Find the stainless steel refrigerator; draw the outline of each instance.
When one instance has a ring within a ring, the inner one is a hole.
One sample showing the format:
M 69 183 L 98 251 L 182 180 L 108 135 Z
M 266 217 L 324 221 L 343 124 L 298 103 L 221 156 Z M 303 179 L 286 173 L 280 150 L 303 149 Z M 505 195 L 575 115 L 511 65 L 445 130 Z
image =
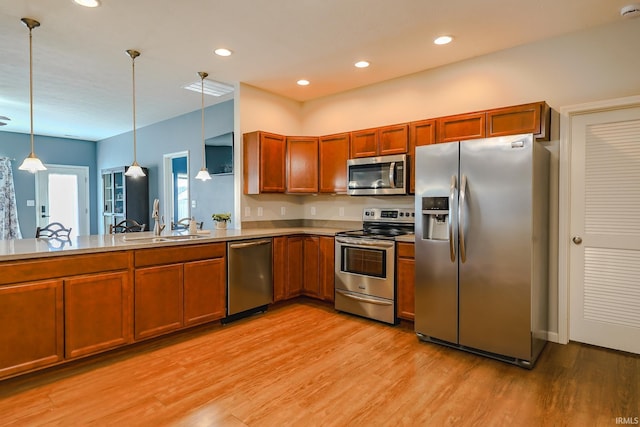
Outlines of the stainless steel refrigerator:
M 548 307 L 548 237 L 549 151 L 529 135 L 510 136 L 422 146 L 416 147 L 415 175 L 416 179 L 416 225 L 415 330 L 421 340 L 444 344 L 531 368 L 546 343 Z

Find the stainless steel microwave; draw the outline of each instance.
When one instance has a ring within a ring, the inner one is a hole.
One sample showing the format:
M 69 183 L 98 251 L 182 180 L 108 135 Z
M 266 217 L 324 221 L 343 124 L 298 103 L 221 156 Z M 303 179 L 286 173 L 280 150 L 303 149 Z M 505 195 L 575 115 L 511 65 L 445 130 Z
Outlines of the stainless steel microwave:
M 350 159 L 347 162 L 348 176 L 348 185 L 347 194 L 352 195 L 400 195 L 407 194 L 407 157 L 405 153 L 401 155 L 396 155 Z

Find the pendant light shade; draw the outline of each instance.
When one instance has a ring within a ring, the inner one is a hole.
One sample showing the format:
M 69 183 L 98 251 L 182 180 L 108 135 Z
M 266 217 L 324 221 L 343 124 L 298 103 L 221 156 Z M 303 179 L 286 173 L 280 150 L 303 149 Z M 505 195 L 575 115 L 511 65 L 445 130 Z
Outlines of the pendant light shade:
M 132 164 L 125 173 L 126 176 L 135 177 L 141 177 L 145 176 L 145 173 L 137 162 L 136 157 L 137 152 L 136 139 L 136 102 L 135 93 L 136 95 L 135 86 L 135 59 L 140 56 L 140 52 L 133 50 L 127 50 L 126 53 L 131 57 L 132 61 L 132 80 L 133 118 L 133 157 L 134 159 Z
M 206 167 L 205 139 L 204 132 L 204 80 L 209 74 L 205 72 L 197 72 L 201 79 L 201 115 L 202 137 L 202 167 L 194 179 L 205 181 L 212 179 Z
M 40 25 L 39 21 L 29 18 L 22 18 L 21 21 L 29 28 L 29 70 L 30 84 L 29 88 L 30 98 L 30 133 L 31 151 L 29 155 L 18 168 L 21 170 L 26 170 L 32 173 L 36 173 L 38 171 L 46 170 L 46 168 L 36 156 L 34 150 L 33 112 L 33 76 L 32 43 L 32 30 Z

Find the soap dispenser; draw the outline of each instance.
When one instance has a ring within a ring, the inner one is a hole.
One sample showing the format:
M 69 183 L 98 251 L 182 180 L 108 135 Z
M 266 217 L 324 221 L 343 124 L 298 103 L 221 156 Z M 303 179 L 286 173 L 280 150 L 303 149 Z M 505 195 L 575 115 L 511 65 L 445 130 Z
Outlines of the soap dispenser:
M 192 217 L 189 222 L 189 226 L 188 231 L 189 229 L 189 234 L 193 234 L 193 235 L 197 234 L 197 224 L 194 218 L 195 217 Z

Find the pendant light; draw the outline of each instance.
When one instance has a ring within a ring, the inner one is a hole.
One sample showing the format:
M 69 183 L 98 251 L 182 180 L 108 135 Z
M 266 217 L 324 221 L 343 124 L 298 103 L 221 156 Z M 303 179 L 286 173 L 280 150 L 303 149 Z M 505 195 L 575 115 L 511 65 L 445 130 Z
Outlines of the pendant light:
M 139 57 L 141 52 L 134 50 L 129 49 L 125 52 L 131 57 L 132 61 L 132 78 L 133 86 L 132 84 L 133 102 L 133 149 L 134 159 L 132 164 L 125 173 L 126 176 L 135 177 L 142 177 L 146 176 L 144 172 L 137 162 L 136 157 L 137 146 L 136 145 L 136 114 L 135 91 L 135 58 Z
M 30 84 L 29 88 L 30 94 L 30 131 L 31 151 L 29 155 L 18 168 L 21 170 L 26 170 L 32 173 L 36 173 L 38 171 L 43 171 L 47 169 L 35 155 L 34 150 L 33 112 L 33 82 L 32 49 L 32 29 L 40 26 L 40 23 L 36 20 L 29 18 L 22 18 L 21 21 L 29 28 L 29 66 Z
M 202 102 L 201 107 L 201 111 L 202 121 L 201 119 L 202 127 L 202 167 L 194 179 L 205 181 L 212 179 L 206 167 L 205 139 L 204 128 L 204 80 L 209 74 L 205 72 L 197 72 L 201 79 L 201 96 Z

